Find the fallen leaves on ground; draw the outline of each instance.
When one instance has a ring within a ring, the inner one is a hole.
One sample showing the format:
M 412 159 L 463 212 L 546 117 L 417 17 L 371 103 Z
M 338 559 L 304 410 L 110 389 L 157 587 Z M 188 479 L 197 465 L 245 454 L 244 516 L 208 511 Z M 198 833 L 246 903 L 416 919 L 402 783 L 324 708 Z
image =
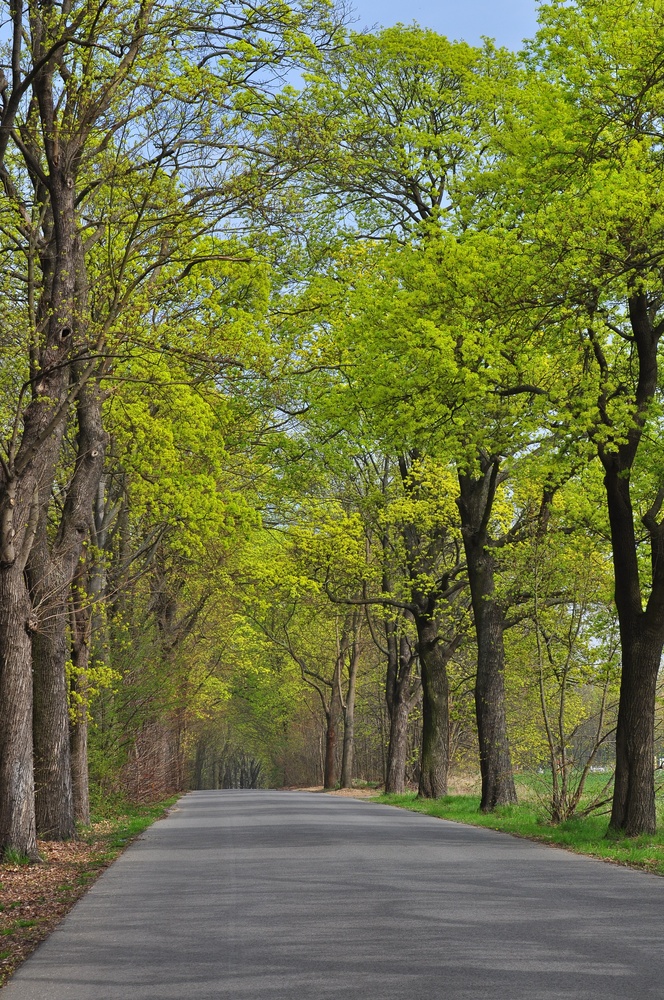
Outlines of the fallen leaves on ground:
M 15 969 L 51 931 L 110 862 L 105 842 L 94 840 L 94 834 L 100 835 L 104 832 L 101 827 L 107 825 L 105 821 L 92 829 L 91 840 L 66 842 L 38 841 L 38 848 L 43 861 L 38 865 L 0 864 L 0 988 Z

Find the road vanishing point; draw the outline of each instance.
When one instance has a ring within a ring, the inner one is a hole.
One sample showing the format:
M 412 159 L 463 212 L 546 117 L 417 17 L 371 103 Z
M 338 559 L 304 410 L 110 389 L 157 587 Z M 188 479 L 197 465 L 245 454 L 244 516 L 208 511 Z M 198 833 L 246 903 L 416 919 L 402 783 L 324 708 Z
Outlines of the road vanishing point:
M 156 823 L 114 863 L 4 988 L 2 1000 L 329 1000 L 638 1000 L 664 997 L 664 879 L 501 834 L 356 800 L 301 792 L 251 791 L 202 791 L 186 794 L 166 818 Z

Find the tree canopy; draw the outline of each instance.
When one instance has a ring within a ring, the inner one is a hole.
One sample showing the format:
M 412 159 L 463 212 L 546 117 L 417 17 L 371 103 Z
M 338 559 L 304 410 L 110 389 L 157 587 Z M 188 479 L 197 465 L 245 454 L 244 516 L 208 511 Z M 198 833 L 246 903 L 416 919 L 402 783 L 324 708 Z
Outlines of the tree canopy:
M 543 775 L 548 815 L 555 823 L 612 799 L 611 828 L 633 835 L 655 831 L 655 768 L 661 748 L 658 695 L 664 632 L 664 465 L 659 347 L 663 331 L 662 56 L 664 5 L 658 0 L 579 0 L 541 4 L 538 32 L 520 54 L 451 41 L 416 25 L 357 34 L 328 3 L 251 5 L 35 4 L 8 5 L 9 40 L 2 51 L 0 155 L 0 372 L 0 846 L 35 858 L 37 834 L 67 840 L 103 796 L 146 798 L 184 787 L 349 785 L 355 779 L 440 797 L 458 773 L 478 777 L 483 811 L 516 801 L 519 775 Z M 595 788 L 597 772 L 614 785 Z

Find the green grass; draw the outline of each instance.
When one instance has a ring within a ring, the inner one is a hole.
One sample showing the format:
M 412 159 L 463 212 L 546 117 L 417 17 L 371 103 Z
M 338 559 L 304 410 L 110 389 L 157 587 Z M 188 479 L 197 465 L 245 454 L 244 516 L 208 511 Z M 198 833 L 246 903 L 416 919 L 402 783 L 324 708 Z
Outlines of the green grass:
M 664 875 L 664 830 L 653 836 L 631 838 L 607 836 L 608 816 L 590 816 L 582 819 L 574 818 L 555 826 L 548 822 L 541 806 L 536 802 L 527 802 L 514 806 L 500 807 L 491 814 L 479 813 L 480 796 L 449 796 L 434 800 L 420 800 L 412 793 L 401 796 L 383 795 L 370 801 L 403 808 L 444 819 L 497 830 L 543 843 L 555 845 L 583 854 Z
M 7 864 L 22 866 L 27 866 L 34 863 L 32 859 L 23 853 L 12 848 L 7 848 L 2 859 Z
M 164 816 L 166 810 L 181 797 L 177 795 L 157 803 L 139 805 L 113 802 L 109 809 L 98 808 L 91 817 L 91 825 L 80 827 L 78 833 L 81 840 L 98 845 L 90 865 L 78 874 L 78 884 L 84 884 L 94 879 L 101 869 L 113 860 L 138 836 L 153 823 Z
M 0 930 L 0 935 L 5 936 L 12 936 L 17 930 L 22 929 L 31 928 L 37 925 L 38 920 L 34 919 L 20 919 L 15 921 L 8 927 Z

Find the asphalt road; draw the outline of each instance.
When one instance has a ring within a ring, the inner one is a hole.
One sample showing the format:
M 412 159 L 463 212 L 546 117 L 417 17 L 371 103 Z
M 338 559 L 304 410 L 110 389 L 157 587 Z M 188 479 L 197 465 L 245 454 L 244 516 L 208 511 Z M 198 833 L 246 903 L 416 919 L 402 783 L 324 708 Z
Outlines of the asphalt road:
M 155 824 L 98 881 L 4 989 L 2 1000 L 325 1000 L 635 1000 L 664 997 L 664 880 L 495 833 L 354 800 L 306 793 L 229 791 L 189 793 L 166 819 Z

